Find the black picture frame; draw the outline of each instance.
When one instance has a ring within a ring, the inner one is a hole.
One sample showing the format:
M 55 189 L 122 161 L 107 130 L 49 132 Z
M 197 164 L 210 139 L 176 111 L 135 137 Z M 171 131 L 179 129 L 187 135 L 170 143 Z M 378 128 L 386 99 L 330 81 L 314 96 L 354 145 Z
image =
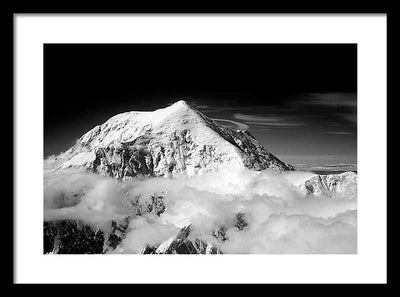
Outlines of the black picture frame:
M 140 7 L 123 9 L 123 8 L 91 8 L 89 7 L 72 8 L 76 6 L 54 8 L 42 4 L 33 6 L 10 5 L 2 19 L 6 22 L 7 59 L 6 64 L 7 71 L 5 84 L 7 93 L 6 107 L 3 112 L 8 116 L 6 120 L 7 128 L 7 139 L 9 139 L 6 151 L 6 157 L 12 154 L 13 158 L 6 158 L 12 168 L 12 174 L 8 174 L 5 183 L 12 194 L 6 195 L 8 219 L 3 223 L 7 228 L 7 235 L 2 238 L 7 244 L 6 256 L 7 275 L 4 281 L 11 289 L 43 289 L 43 285 L 23 285 L 14 283 L 14 277 L 15 273 L 14 266 L 15 261 L 14 256 L 15 243 L 13 225 L 14 227 L 14 205 L 13 200 L 10 196 L 15 194 L 15 155 L 15 141 L 14 137 L 15 117 L 14 100 L 15 92 L 14 88 L 15 76 L 14 69 L 15 65 L 14 56 L 15 45 L 14 34 L 14 14 L 49 14 L 54 13 L 95 14 L 99 13 L 114 14 L 139 13 L 144 14 L 150 13 L 187 14 L 225 14 L 236 13 L 253 15 L 254 14 L 272 13 L 276 14 L 287 13 L 338 13 L 345 14 L 382 13 L 387 15 L 387 88 L 388 92 L 387 103 L 387 128 L 388 178 L 387 182 L 388 198 L 390 194 L 390 185 L 389 180 L 390 164 L 389 159 L 392 155 L 389 136 L 394 127 L 389 122 L 394 118 L 391 114 L 394 110 L 391 100 L 390 81 L 393 77 L 392 55 L 393 24 L 394 16 L 385 5 L 381 4 L 377 7 L 357 8 L 336 8 L 341 6 L 326 8 L 315 8 L 316 6 L 304 6 L 290 9 L 279 7 L 261 8 L 231 8 L 226 9 L 218 8 L 214 9 L 202 8 L 195 9 L 173 8 L 152 9 Z M 394 201 L 387 198 L 387 284 L 361 285 L 357 284 L 349 285 L 313 285 L 320 293 L 340 290 L 357 289 L 362 286 L 372 293 L 384 289 L 393 288 L 393 252 L 392 248 L 393 240 L 392 229 L 394 214 Z M 113 294 L 121 287 L 125 287 L 128 291 L 127 285 L 96 285 L 96 288 L 107 294 Z M 296 284 L 272 285 L 277 291 L 290 285 L 292 290 L 309 290 L 310 283 L 301 285 Z M 60 291 L 70 292 L 83 289 L 81 285 L 63 285 L 61 290 L 51 285 L 50 290 L 58 289 Z M 251 289 L 267 289 L 256 285 L 242 285 L 240 289 L 243 293 Z M 169 290 L 177 290 L 169 285 L 162 285 L 157 288 L 160 293 Z M 147 285 L 136 285 L 145 290 L 148 290 Z M 214 290 L 216 285 L 208 285 L 208 290 Z M 239 286 L 231 285 L 231 289 L 237 290 Z M 185 285 L 178 289 L 190 289 Z

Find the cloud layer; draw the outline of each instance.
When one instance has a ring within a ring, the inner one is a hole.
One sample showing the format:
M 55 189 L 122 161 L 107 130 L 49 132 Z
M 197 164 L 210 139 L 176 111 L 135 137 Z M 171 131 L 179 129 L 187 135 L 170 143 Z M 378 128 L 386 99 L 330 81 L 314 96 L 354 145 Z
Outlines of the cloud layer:
M 334 198 L 322 197 L 307 197 L 303 182 L 311 177 L 313 173 L 301 172 L 279 173 L 267 170 L 260 172 L 246 170 L 235 172 L 229 170 L 192 177 L 138 179 L 122 182 L 90 173 L 77 170 L 54 171 L 47 168 L 45 172 L 44 195 L 45 220 L 64 219 L 78 219 L 101 228 L 102 224 L 112 219 L 119 219 L 131 214 L 132 218 L 127 235 L 115 251 L 123 253 L 138 253 L 146 244 L 157 245 L 176 235 L 182 227 L 192 223 L 194 235 L 216 245 L 225 253 L 355 253 L 357 249 L 356 241 L 357 237 L 356 216 L 357 218 L 356 195 L 353 187 Z M 142 202 L 148 200 L 152 194 L 165 194 L 165 212 L 160 216 L 152 215 L 136 216 L 132 214 L 132 202 L 138 199 Z M 244 214 L 247 225 L 242 231 L 233 227 L 233 220 L 239 212 Z M 220 242 L 211 234 L 221 226 L 225 227 L 228 240 Z

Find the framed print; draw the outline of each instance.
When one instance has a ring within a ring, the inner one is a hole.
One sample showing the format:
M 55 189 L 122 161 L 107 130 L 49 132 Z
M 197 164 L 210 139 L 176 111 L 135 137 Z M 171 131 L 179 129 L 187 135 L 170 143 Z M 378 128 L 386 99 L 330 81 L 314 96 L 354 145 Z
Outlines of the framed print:
M 385 283 L 387 265 L 386 136 L 386 57 L 387 53 L 386 14 L 363 15 L 179 14 L 33 15 L 15 14 L 15 31 L 16 190 L 15 197 L 15 283 Z M 151 273 L 158 266 L 162 273 Z M 181 273 L 192 266 L 191 273 Z

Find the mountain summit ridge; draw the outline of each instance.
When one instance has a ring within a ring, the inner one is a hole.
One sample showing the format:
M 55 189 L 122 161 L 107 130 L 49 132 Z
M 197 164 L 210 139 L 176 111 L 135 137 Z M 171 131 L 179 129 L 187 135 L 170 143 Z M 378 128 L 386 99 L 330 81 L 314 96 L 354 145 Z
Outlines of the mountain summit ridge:
M 104 123 L 93 128 L 78 139 L 75 145 L 55 158 L 59 169 L 63 169 L 72 167 L 85 168 L 102 175 L 114 177 L 120 179 L 129 179 L 136 176 L 174 176 L 181 173 L 191 175 L 204 172 L 216 171 L 225 166 L 240 168 L 247 168 L 258 171 L 269 168 L 282 171 L 293 170 L 292 166 L 283 162 L 272 154 L 246 130 L 234 131 L 220 125 L 193 107 L 182 99 L 167 107 L 151 111 L 130 111 L 113 116 Z

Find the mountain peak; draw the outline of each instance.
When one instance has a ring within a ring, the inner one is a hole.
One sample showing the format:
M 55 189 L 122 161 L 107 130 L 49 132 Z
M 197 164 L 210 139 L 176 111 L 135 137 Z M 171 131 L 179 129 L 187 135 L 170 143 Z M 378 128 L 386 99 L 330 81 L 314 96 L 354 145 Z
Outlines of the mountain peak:
M 170 106 L 185 107 L 190 107 L 190 105 L 186 102 L 188 101 L 183 100 L 179 100 L 177 101 Z
M 177 101 L 165 108 L 165 110 L 178 111 L 178 110 L 187 111 L 189 110 L 198 112 L 197 111 L 193 106 L 186 101 L 184 100 L 181 100 Z
M 153 111 L 140 112 L 132 111 L 116 115 L 101 125 L 95 127 L 80 138 L 74 146 L 58 157 L 63 161 L 59 168 L 78 167 L 83 167 L 100 174 L 124 179 L 136 176 L 168 176 L 186 172 L 189 176 L 199 172 L 216 171 L 223 166 L 261 170 L 268 168 L 279 170 L 292 170 L 293 167 L 281 161 L 269 152 L 266 148 L 247 132 L 237 132 L 221 126 L 191 106 L 184 100 L 180 100 L 167 107 Z

